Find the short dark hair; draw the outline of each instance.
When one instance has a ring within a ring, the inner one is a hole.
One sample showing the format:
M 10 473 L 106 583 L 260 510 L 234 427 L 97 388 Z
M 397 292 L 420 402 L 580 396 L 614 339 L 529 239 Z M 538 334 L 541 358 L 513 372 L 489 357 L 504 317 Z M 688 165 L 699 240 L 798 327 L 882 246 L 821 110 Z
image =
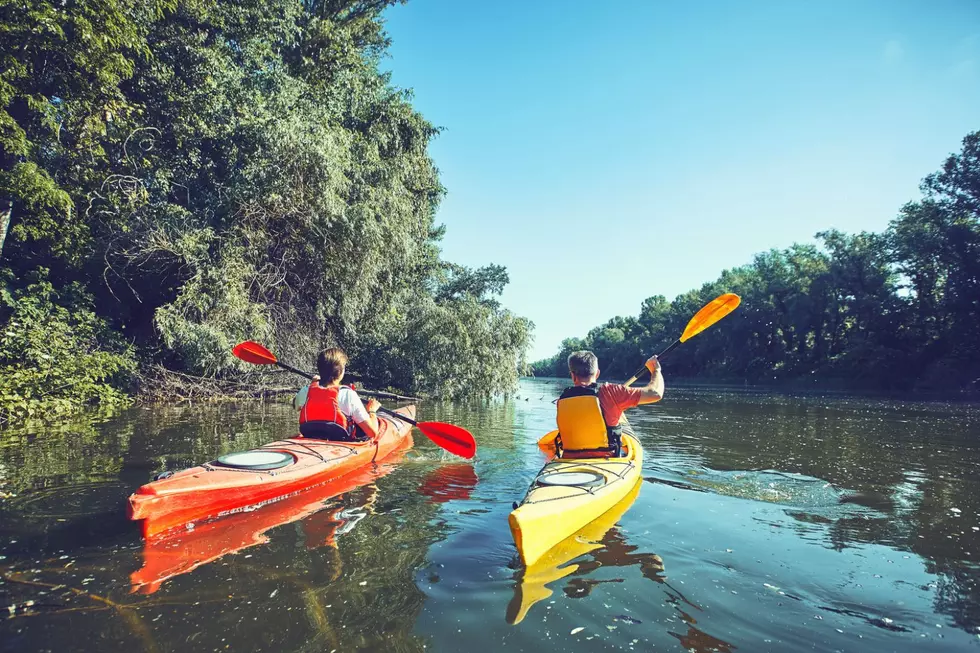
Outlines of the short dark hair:
M 348 362 L 348 358 L 344 351 L 335 347 L 326 349 L 319 354 L 317 361 L 317 368 L 321 381 L 328 383 L 341 379 L 343 375 Z
M 598 360 L 594 353 L 584 350 L 571 353 L 568 357 L 567 362 L 570 373 L 581 378 L 587 378 L 592 376 L 598 372 Z

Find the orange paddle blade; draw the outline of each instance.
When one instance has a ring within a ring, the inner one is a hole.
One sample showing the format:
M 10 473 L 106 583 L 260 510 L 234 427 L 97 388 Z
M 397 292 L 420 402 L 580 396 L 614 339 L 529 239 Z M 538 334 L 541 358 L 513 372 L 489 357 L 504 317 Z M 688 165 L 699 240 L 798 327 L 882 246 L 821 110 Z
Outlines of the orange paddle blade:
M 276 364 L 278 361 L 274 354 L 257 342 L 251 341 L 245 341 L 235 346 L 232 351 L 233 355 L 242 360 L 255 364 Z
M 547 433 L 539 439 L 537 443 L 539 447 L 549 447 L 554 445 L 555 440 L 559 433 L 557 429 Z
M 740 297 L 733 293 L 725 293 L 705 305 L 689 322 L 679 340 L 684 342 L 711 326 L 736 309 L 740 303 Z
M 468 459 L 473 458 L 476 452 L 476 443 L 472 434 L 462 427 L 442 422 L 418 422 L 414 424 L 430 439 L 439 446 L 453 454 Z

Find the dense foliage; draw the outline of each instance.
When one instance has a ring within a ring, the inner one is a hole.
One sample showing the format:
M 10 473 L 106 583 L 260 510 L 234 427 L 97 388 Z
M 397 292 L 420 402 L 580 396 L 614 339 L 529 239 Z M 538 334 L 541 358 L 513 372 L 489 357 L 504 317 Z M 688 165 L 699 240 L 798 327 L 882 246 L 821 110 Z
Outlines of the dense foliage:
M 367 383 L 396 385 L 403 390 L 456 396 L 493 393 L 511 388 L 522 370 L 531 325 L 494 302 L 508 278 L 497 265 L 471 271 L 440 260 L 434 215 L 443 191 L 426 146 L 438 131 L 412 108 L 408 94 L 393 87 L 378 66 L 388 44 L 380 14 L 395 0 L 69 0 L 39 0 L 26 4 L 0 3 L 0 261 L 8 283 L 0 325 L 19 319 L 20 312 L 42 315 L 62 337 L 51 368 L 76 369 L 85 356 L 104 355 L 113 362 L 75 391 L 71 401 L 102 403 L 127 385 L 120 373 L 148 360 L 197 375 L 225 377 L 246 371 L 229 353 L 236 340 L 260 339 L 284 359 L 310 368 L 316 349 L 332 343 L 346 348 Z M 33 364 L 19 344 L 4 344 L 0 376 Z M 51 376 L 39 366 L 15 396 L 35 398 Z M 36 410 L 27 403 L 0 405 L 0 412 Z M 121 348 L 108 330 L 124 335 L 130 346 Z M 21 308 L 25 297 L 38 308 Z
M 714 327 L 691 340 L 665 360 L 665 371 L 675 377 L 693 377 L 854 389 L 895 390 L 921 389 L 945 393 L 980 390 L 980 342 L 975 335 L 980 321 L 980 131 L 964 138 L 961 152 L 950 156 L 939 171 L 923 179 L 921 200 L 906 204 L 884 233 L 847 234 L 834 230 L 816 234 L 817 242 L 758 254 L 749 265 L 724 271 L 717 280 L 668 301 L 661 294 L 645 299 L 637 317 L 616 317 L 590 331 L 584 338 L 566 338 L 555 357 L 532 364 L 535 375 L 567 376 L 566 357 L 572 350 L 594 349 L 605 377 L 628 377 L 648 354 L 656 353 L 680 335 L 687 322 L 702 305 L 723 292 L 735 292 L 743 298 L 739 309 Z
M 69 286 L 60 294 L 42 277 L 22 290 L 0 293 L 0 301 L 10 316 L 0 334 L 0 405 L 6 406 L 6 412 L 17 417 L 33 417 L 42 404 L 47 415 L 58 416 L 75 411 L 93 401 L 107 408 L 124 403 L 127 396 L 116 388 L 124 387 L 134 370 L 130 347 L 93 312 L 90 298 L 76 285 Z

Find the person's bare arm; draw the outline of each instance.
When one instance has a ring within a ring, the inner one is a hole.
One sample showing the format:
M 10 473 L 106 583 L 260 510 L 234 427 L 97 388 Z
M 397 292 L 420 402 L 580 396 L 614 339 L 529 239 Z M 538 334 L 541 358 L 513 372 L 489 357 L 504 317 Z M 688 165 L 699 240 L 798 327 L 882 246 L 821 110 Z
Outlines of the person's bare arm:
M 648 384 L 640 389 L 640 398 L 637 405 L 654 403 L 662 399 L 665 390 L 664 381 L 659 362 L 656 356 L 653 356 L 645 362 L 647 368 L 651 373 L 651 378 Z
M 357 422 L 358 426 L 372 439 L 377 439 L 380 432 L 380 427 L 376 413 L 380 404 L 377 400 L 372 398 L 367 403 L 365 407 L 368 413 L 368 420 L 361 422 Z

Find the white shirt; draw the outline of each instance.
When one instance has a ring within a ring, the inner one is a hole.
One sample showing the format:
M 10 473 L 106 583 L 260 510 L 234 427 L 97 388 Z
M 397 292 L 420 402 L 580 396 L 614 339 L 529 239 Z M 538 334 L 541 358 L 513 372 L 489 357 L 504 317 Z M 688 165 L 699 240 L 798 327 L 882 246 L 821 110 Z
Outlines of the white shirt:
M 348 418 L 359 424 L 369 420 L 369 415 L 361 400 L 354 390 L 347 386 L 341 386 L 338 395 L 338 402 L 340 411 Z M 301 411 L 307 400 L 309 386 L 304 386 L 295 396 L 293 402 L 294 407 Z

